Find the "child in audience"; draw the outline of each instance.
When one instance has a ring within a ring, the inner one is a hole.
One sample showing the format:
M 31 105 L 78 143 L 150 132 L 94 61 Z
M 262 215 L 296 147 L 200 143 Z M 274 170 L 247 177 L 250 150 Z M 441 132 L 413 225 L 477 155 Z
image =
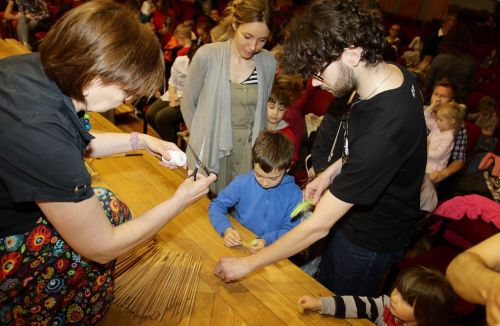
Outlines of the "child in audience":
M 322 314 L 329 314 L 339 318 L 368 318 L 378 326 L 387 325 L 411 325 L 440 326 L 445 325 L 452 310 L 455 298 L 455 293 L 445 278 L 440 272 L 421 266 L 405 269 L 398 277 L 390 296 L 385 295 L 377 297 L 338 296 L 317 298 L 306 295 L 300 298 L 298 305 L 306 311 L 316 311 Z
M 424 110 L 424 114 L 427 127 L 430 132 L 428 136 L 428 144 L 426 172 L 421 190 L 420 203 L 420 209 L 429 212 L 434 210 L 437 205 L 438 200 L 435 187 L 430 176 L 434 173 L 442 170 L 446 168 L 455 143 L 455 136 L 462 127 L 463 119 L 465 115 L 465 106 L 452 102 L 446 102 L 439 104 L 435 104 L 439 102 L 432 102 L 431 105 Z
M 498 124 L 498 120 L 496 111 L 496 107 L 497 103 L 492 97 L 488 96 L 483 96 L 480 100 L 477 107 L 479 112 L 467 115 L 471 120 L 475 120 L 475 124 L 481 128 L 482 134 L 476 143 L 474 150 L 474 152 L 485 152 L 494 151 L 497 143 L 497 140 L 494 134 Z
M 467 116 L 476 122 L 474 123 L 480 127 L 484 136 L 489 137 L 493 136 L 497 125 L 498 121 L 496 113 L 496 101 L 492 97 L 488 96 L 483 96 L 480 100 L 478 104 L 478 112 Z
M 209 207 L 210 222 L 217 231 L 224 239 L 224 244 L 229 247 L 241 245 L 242 241 L 240 234 L 231 224 L 226 215 L 229 209 L 235 207 L 233 217 L 258 236 L 248 248 L 252 254 L 272 243 L 295 226 L 299 221 L 292 221 L 290 216 L 295 207 L 301 202 L 303 197 L 300 188 L 295 184 L 293 176 L 285 175 L 291 165 L 293 150 L 293 145 L 286 136 L 276 131 L 264 131 L 257 138 L 252 151 L 253 166 L 254 170 L 248 173 L 237 176 L 227 187 L 220 191 L 218 195 L 211 203 Z
M 455 135 L 461 127 L 465 112 L 465 106 L 453 102 L 445 102 L 447 103 L 437 104 L 433 103 L 424 110 L 424 114 L 427 127 L 430 132 L 428 136 L 428 152 L 427 159 L 426 174 L 430 174 L 443 169 L 447 166 L 450 155 L 454 145 L 454 139 Z
M 300 76 L 288 75 L 279 75 L 275 79 L 267 106 L 267 130 L 278 130 L 287 136 L 293 144 L 294 148 L 292 162 L 293 166 L 298 161 L 301 138 L 300 136 L 295 134 L 290 126 L 283 118 L 287 109 L 294 101 L 297 96 L 303 88 L 303 81 Z

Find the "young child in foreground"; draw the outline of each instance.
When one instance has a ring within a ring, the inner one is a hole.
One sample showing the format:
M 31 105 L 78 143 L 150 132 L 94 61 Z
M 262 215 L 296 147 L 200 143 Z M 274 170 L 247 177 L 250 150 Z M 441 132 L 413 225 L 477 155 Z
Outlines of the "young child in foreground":
M 248 173 L 238 176 L 225 188 L 219 194 L 210 204 L 209 209 L 210 222 L 216 230 L 224 239 L 224 244 L 229 247 L 241 245 L 242 241 L 240 234 L 231 224 L 226 214 L 230 208 L 235 207 L 234 218 L 247 228 L 257 235 L 257 239 L 251 242 L 248 248 L 250 252 L 254 253 L 273 242 L 294 227 L 299 221 L 292 221 L 290 217 L 292 211 L 302 200 L 303 196 L 300 188 L 296 185 L 293 177 L 286 174 L 292 162 L 293 146 L 289 139 L 279 131 L 264 131 L 257 139 L 252 151 L 252 155 L 254 170 Z
M 316 298 L 309 296 L 300 297 L 298 305 L 306 311 L 317 311 L 322 314 L 329 314 L 339 318 L 368 318 L 378 326 L 387 325 L 400 325 L 439 326 L 446 325 L 455 301 L 455 293 L 445 278 L 440 272 L 421 266 L 415 266 L 407 269 L 400 273 L 396 281 L 390 296 L 385 295 L 378 297 L 337 296 Z

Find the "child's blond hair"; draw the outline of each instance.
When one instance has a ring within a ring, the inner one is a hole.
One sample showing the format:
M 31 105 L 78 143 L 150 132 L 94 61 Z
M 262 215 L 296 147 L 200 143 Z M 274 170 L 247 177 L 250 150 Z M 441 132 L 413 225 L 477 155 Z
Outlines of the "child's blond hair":
M 465 114 L 466 109 L 463 104 L 459 104 L 455 102 L 448 102 L 440 104 L 436 111 L 436 115 L 438 113 L 448 120 L 452 120 L 452 125 L 454 128 L 455 135 L 460 130 Z
M 191 39 L 192 24 L 190 24 L 187 20 L 186 22 L 179 24 L 175 29 L 174 34 L 177 39 L 181 38 L 190 39 Z

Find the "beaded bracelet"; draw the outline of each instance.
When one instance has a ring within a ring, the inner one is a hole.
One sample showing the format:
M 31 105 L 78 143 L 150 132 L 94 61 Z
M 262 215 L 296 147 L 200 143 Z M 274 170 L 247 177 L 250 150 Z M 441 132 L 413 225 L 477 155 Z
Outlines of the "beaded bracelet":
M 132 150 L 134 151 L 139 149 L 138 143 L 139 141 L 139 134 L 137 132 L 133 132 L 130 134 L 130 138 L 129 140 Z

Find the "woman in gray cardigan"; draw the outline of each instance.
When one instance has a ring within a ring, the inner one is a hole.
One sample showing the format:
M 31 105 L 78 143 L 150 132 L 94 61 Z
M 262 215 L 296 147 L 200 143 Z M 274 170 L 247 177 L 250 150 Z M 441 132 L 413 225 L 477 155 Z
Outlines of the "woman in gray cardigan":
M 189 143 L 206 165 L 219 173 L 219 178 L 212 190 L 215 194 L 222 189 L 236 176 L 252 169 L 251 149 L 257 137 L 267 124 L 266 108 L 273 82 L 276 68 L 276 61 L 273 55 L 263 49 L 269 35 L 270 10 L 266 0 L 236 0 L 225 9 L 226 16 L 217 28 L 222 33 L 216 42 L 202 46 L 193 58 L 188 71 L 181 104 L 181 111 L 185 122 L 190 131 Z M 196 162 L 188 150 L 188 167 L 193 170 Z

